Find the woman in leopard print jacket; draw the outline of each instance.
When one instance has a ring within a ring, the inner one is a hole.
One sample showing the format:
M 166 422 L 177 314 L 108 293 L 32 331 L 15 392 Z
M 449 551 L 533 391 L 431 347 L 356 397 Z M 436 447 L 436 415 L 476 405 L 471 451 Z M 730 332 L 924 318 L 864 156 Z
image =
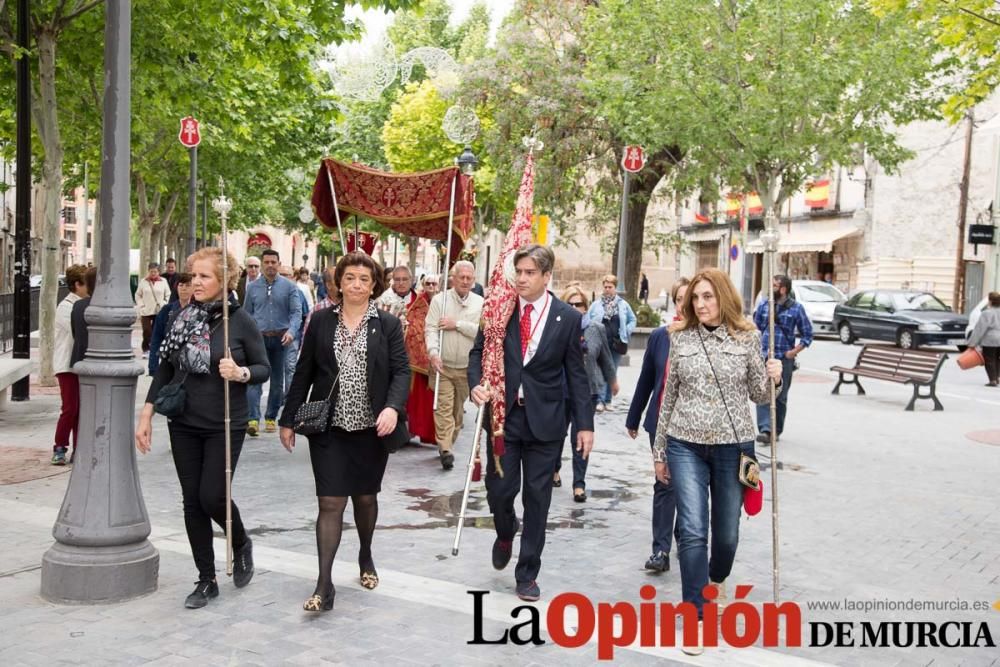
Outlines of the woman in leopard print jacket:
M 693 278 L 683 304 L 684 319 L 670 328 L 670 371 L 664 393 L 654 444 L 654 467 L 657 478 L 664 483 L 673 482 L 677 504 L 677 555 L 681 570 L 683 601 L 694 603 L 701 618 L 704 588 L 710 581 L 717 586 L 718 602 L 725 600 L 724 582 L 730 573 L 737 548 L 743 485 L 739 481 L 740 454 L 754 457 L 755 429 L 749 401 L 761 404 L 769 401 L 769 382 L 781 383 L 781 362 L 776 360 L 763 361 L 757 328 L 744 316 L 741 300 L 728 276 L 717 269 L 706 269 Z M 711 558 L 708 562 L 708 533 L 712 533 Z

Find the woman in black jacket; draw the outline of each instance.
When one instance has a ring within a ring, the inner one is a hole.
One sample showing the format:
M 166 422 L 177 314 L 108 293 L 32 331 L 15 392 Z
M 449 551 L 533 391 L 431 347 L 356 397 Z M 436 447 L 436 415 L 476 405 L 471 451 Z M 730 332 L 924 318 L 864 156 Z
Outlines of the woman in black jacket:
M 160 348 L 160 362 L 139 418 L 135 437 L 137 449 L 144 454 L 150 452 L 154 404 L 161 389 L 170 384 L 182 384 L 186 395 L 184 407 L 176 416 L 168 417 L 171 450 L 182 489 L 185 525 L 199 577 L 195 590 L 186 598 L 186 608 L 202 608 L 220 592 L 215 577 L 212 519 L 225 531 L 225 431 L 223 410 L 224 380 L 231 382 L 230 400 L 231 468 L 235 471 L 244 439 L 248 417 L 247 384 L 263 382 L 270 376 L 270 370 L 261 336 L 253 319 L 235 303 L 230 303 L 229 338 L 230 358 L 224 358 L 225 345 L 222 326 L 222 298 L 234 288 L 239 268 L 232 255 L 228 255 L 228 291 L 222 285 L 222 251 L 218 248 L 204 248 L 191 255 L 188 262 L 192 268 L 192 302 L 177 313 Z M 244 528 L 238 508 L 232 503 L 233 580 L 237 587 L 245 587 L 253 576 L 252 543 Z
M 315 479 L 319 510 L 316 524 L 319 572 L 314 594 L 302 605 L 306 611 L 327 611 L 334 606 L 335 588 L 332 581 L 332 566 L 340 540 L 347 501 L 350 497 L 360 541 L 358 561 L 362 586 L 371 590 L 378 585 L 378 577 L 370 550 L 378 512 L 377 498 L 389 454 L 382 441 L 405 427 L 405 409 L 411 376 L 399 319 L 377 308 L 374 301 L 383 290 L 383 271 L 367 254 L 357 252 L 344 255 L 336 266 L 335 281 L 343 298 L 340 304 L 315 313 L 308 328 L 280 421 L 280 438 L 287 451 L 293 451 L 295 415 L 309 393 L 309 401 L 330 400 L 330 424 L 326 431 L 309 437 L 310 455 Z

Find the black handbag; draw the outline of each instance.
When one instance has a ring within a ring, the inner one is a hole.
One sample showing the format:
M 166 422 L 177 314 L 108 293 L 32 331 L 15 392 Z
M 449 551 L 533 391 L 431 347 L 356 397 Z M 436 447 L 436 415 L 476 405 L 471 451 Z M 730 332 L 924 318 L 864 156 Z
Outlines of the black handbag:
M 184 412 L 186 405 L 186 390 L 183 384 L 188 372 L 181 373 L 180 379 L 161 387 L 156 396 L 154 403 L 154 411 L 170 419 L 180 416 Z
M 324 400 L 307 402 L 300 405 L 295 414 L 292 428 L 295 433 L 306 436 L 314 435 L 328 430 L 331 417 L 331 401 L 333 392 L 339 380 L 339 370 L 327 396 Z

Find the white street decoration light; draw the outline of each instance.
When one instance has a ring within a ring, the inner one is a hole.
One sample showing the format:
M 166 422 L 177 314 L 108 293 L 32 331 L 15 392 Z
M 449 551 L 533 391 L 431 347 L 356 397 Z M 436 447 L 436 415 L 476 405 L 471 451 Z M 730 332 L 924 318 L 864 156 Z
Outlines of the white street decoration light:
M 299 220 L 304 224 L 307 224 L 313 220 L 314 216 L 310 203 L 305 202 L 299 212 L 298 215 Z
M 470 145 L 480 132 L 480 120 L 473 110 L 460 104 L 456 104 L 450 107 L 446 112 L 442 122 L 442 129 L 450 140 L 461 145 Z
M 428 77 L 443 94 L 448 94 L 457 86 L 459 65 L 446 50 L 435 47 L 425 46 L 412 49 L 397 59 L 395 47 L 387 37 L 382 40 L 376 52 L 367 58 L 355 58 L 333 45 L 327 47 L 326 58 L 319 62 L 320 69 L 326 72 L 330 78 L 335 92 L 340 96 L 360 101 L 376 101 L 389 86 L 399 77 L 401 83 L 407 83 L 416 64 L 423 64 Z

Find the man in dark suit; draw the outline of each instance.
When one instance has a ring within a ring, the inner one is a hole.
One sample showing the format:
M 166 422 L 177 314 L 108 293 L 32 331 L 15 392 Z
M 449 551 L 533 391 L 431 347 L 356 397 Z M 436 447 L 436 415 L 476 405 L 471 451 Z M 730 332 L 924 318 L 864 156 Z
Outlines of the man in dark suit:
M 501 460 L 504 476 L 500 478 L 495 468 L 490 438 L 487 455 L 487 497 L 494 519 L 497 536 L 492 553 L 493 566 L 501 571 L 510 560 L 513 540 L 519 527 L 514 508 L 514 502 L 523 481 L 523 529 L 515 575 L 517 596 L 525 601 L 539 600 L 540 590 L 535 580 L 539 571 L 552 490 L 552 479 L 567 429 L 567 400 L 579 431 L 577 447 L 587 459 L 593 446 L 593 415 L 580 341 L 581 315 L 547 291 L 555 259 L 552 250 L 541 245 L 529 244 L 517 250 L 514 257 L 516 276 L 517 305 L 508 324 L 504 345 L 505 391 L 507 410 L 504 432 L 504 451 Z M 490 397 L 481 382 L 484 336 L 481 330 L 470 354 L 468 375 L 472 398 L 477 405 L 483 405 Z

